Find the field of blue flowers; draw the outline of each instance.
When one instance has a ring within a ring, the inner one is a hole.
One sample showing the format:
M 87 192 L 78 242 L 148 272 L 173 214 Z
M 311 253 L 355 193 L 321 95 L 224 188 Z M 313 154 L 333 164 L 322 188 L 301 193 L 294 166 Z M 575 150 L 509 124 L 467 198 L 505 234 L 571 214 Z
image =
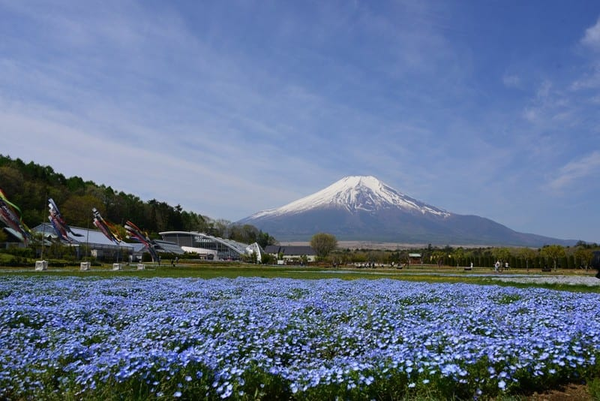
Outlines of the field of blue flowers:
M 518 288 L 464 284 L 434 284 L 384 280 L 310 280 L 246 278 L 229 279 L 135 278 L 76 278 L 0 276 L 0 398 L 17 399 L 336 399 L 399 399 L 423 396 L 466 399 L 495 397 L 504 394 L 524 394 L 599 376 L 597 360 L 600 354 L 600 294 L 563 292 L 537 288 Z

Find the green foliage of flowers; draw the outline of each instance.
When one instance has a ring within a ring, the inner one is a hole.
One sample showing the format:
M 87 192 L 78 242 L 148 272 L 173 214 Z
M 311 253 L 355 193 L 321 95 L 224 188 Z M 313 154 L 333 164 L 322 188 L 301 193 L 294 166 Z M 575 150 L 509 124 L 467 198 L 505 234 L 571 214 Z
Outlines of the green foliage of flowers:
M 335 399 L 353 400 L 446 399 L 500 398 L 540 391 L 566 383 L 589 381 L 591 392 L 598 393 L 600 342 L 600 295 L 570 293 L 534 288 L 525 289 L 462 284 L 414 283 L 389 280 L 306 280 L 247 278 L 225 279 L 196 279 L 80 278 L 0 276 L 0 398 L 15 399 L 157 400 L 161 399 L 312 400 Z

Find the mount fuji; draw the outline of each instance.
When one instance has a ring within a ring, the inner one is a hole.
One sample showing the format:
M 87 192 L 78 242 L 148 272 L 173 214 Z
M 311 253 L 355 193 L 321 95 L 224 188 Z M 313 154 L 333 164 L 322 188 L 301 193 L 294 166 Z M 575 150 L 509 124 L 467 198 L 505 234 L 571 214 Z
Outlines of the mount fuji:
M 259 212 L 237 222 L 239 224 L 251 224 L 282 241 L 308 241 L 315 233 L 322 232 L 333 234 L 340 240 L 350 240 L 423 244 L 428 243 L 442 245 L 446 244 L 524 246 L 542 246 L 548 244 L 574 245 L 576 240 L 563 240 L 536 235 L 517 232 L 489 219 L 477 216 L 455 214 L 417 200 L 399 192 L 372 176 L 348 176 L 322 190 L 278 208 Z

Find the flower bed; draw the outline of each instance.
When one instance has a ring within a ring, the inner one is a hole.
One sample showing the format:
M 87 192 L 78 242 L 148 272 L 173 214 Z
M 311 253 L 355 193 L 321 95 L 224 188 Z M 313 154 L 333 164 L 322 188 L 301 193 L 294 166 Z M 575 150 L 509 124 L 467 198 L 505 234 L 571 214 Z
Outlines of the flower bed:
M 390 280 L 305 280 L 249 278 L 227 279 L 177 279 L 9 277 L 0 277 L 0 398 L 33 398 L 140 399 L 164 398 L 305 399 L 393 399 L 423 395 L 445 398 L 492 397 L 504 392 L 521 394 L 597 376 L 600 350 L 600 295 L 492 286 L 414 283 Z

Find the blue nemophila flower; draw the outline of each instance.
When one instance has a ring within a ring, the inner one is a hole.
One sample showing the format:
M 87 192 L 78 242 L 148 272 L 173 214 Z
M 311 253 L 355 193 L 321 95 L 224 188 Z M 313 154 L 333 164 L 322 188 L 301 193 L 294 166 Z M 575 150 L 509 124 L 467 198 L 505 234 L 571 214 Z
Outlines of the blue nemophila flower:
M 372 384 L 375 376 L 383 380 L 395 374 L 405 374 L 413 387 L 432 384 L 425 375 L 451 379 L 459 383 L 475 380 L 482 389 L 487 383 L 504 390 L 520 375 L 527 373 L 536 376 L 564 375 L 595 364 L 595 353 L 600 351 L 599 295 L 595 294 L 573 294 L 537 289 L 520 290 L 506 287 L 410 283 L 387 280 L 369 281 L 318 280 L 314 281 L 250 278 L 205 280 L 189 279 L 69 279 L 0 277 L 0 289 L 11 289 L 10 295 L 0 300 L 0 326 L 11 330 L 0 330 L 0 389 L 21 395 L 41 386 L 43 373 L 50 367 L 64 376 L 57 379 L 67 384 L 71 379 L 85 391 L 109 382 L 142 381 L 158 388 L 168 382 L 176 395 L 203 379 L 221 397 L 227 398 L 247 383 L 242 377 L 251 366 L 285 380 L 293 393 L 335 383 L 350 389 Z M 473 377 L 471 367 L 486 360 L 487 377 Z

